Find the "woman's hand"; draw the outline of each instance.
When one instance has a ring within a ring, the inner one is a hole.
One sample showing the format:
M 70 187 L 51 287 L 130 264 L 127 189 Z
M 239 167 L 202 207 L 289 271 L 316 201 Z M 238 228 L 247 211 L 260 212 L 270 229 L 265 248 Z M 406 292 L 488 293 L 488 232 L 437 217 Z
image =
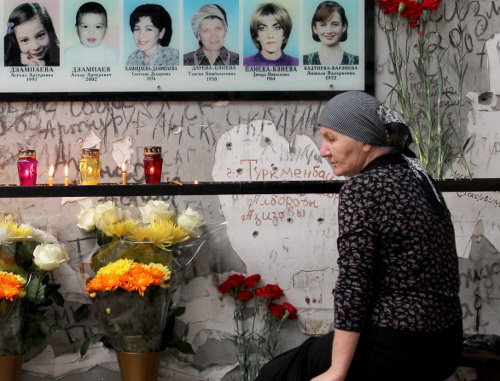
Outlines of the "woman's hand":
M 45 62 L 42 58 L 42 60 L 40 60 L 34 57 L 29 53 L 28 54 L 24 53 L 21 53 L 21 64 L 27 66 L 45 66 Z
M 345 380 L 345 376 L 336 374 L 335 370 L 333 368 L 329 368 L 327 371 L 319 375 L 311 380 L 312 381 L 343 381 Z

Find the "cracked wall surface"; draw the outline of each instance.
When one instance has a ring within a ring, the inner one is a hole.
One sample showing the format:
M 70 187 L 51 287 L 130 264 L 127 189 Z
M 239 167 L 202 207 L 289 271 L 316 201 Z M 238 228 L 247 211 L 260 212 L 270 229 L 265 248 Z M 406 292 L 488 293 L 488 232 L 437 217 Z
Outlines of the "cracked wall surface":
M 134 162 L 141 163 L 143 146 L 156 143 L 164 147 L 164 176 L 185 181 L 251 181 L 268 180 L 289 181 L 334 178 L 331 170 L 318 155 L 319 134 L 315 122 L 324 102 L 309 101 L 195 102 L 113 102 L 88 100 L 84 102 L 0 102 L 0 183 L 17 183 L 15 166 L 17 151 L 28 143 L 37 149 L 40 160 L 39 178 L 45 180 L 50 163 L 71 163 L 71 176 L 76 177 L 76 161 L 80 154 L 79 140 L 92 131 L 102 140 L 103 182 L 118 182 L 120 173 L 111 155 L 112 142 L 129 136 L 132 142 Z M 286 323 L 282 336 L 284 349 L 297 345 L 310 334 L 326 332 L 331 328 L 334 284 L 336 277 L 336 195 L 306 195 L 166 196 L 160 198 L 179 209 L 189 206 L 202 211 L 209 223 L 228 222 L 227 228 L 211 239 L 187 276 L 176 303 L 187 311 L 177 319 L 176 331 L 194 347 L 195 356 L 168 350 L 161 359 L 160 380 L 229 380 L 236 366 L 231 338 L 234 333 L 233 303 L 218 292 L 217 287 L 231 273 L 260 273 L 265 283 L 277 283 L 285 290 L 288 300 L 299 308 L 300 320 Z M 445 193 L 446 200 L 452 212 L 460 259 L 461 295 L 465 331 L 469 333 L 500 334 L 500 257 L 499 192 Z M 470 67 L 465 86 L 467 96 L 465 124 L 470 141 L 465 154 L 474 177 L 498 177 L 500 69 L 498 8 L 493 1 L 468 1 L 466 18 L 471 42 Z M 64 266 L 55 273 L 67 302 L 64 309 L 57 309 L 51 317 L 64 328 L 52 336 L 49 342 L 26 355 L 21 380 L 26 381 L 52 380 L 75 381 L 83 379 L 119 381 L 118 369 L 114 352 L 97 345 L 82 359 L 78 354 L 82 339 L 96 332 L 95 327 L 74 321 L 73 313 L 85 299 L 72 267 Z M 75 227 L 79 205 L 72 200 L 48 199 L 0 200 L 0 209 L 18 214 L 38 227 L 51 229 L 66 244 L 73 259 L 81 258 L 90 252 L 96 241 Z M 392 74 L 379 30 L 377 34 L 376 93 L 381 100 L 386 97 Z M 149 197 L 120 197 L 113 200 L 124 207 L 145 204 Z M 448 27 L 457 16 L 448 6 L 443 31 L 446 36 L 454 34 Z M 131 182 L 143 181 L 142 171 L 139 165 L 129 176 Z M 94 204 L 106 198 L 94 198 Z

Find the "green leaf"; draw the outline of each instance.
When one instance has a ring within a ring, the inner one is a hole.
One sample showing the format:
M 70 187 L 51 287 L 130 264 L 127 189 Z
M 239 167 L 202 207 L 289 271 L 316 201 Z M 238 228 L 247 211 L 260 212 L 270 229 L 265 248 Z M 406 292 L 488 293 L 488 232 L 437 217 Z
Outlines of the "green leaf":
M 90 317 L 91 316 L 91 312 L 90 305 L 86 304 L 85 305 L 81 305 L 73 314 L 73 316 L 76 322 L 79 322 Z
M 97 334 L 90 337 L 86 338 L 82 345 L 80 349 L 80 354 L 82 357 L 85 356 L 90 346 L 90 345 L 98 343 L 103 337 L 103 335 L 99 334 Z
M 180 352 L 184 354 L 195 354 L 195 353 L 191 345 L 185 341 L 181 341 L 177 343 L 176 342 L 175 349 L 176 347 L 179 351 Z
M 46 287 L 38 276 L 34 276 L 29 283 L 26 290 L 27 292 L 27 297 L 30 303 L 39 304 L 45 299 L 45 291 Z
M 176 335 L 173 332 L 173 337 L 171 341 L 167 344 L 167 347 L 174 348 L 175 348 L 180 352 L 184 354 L 195 354 L 195 353 L 191 345 L 187 342 L 181 339 Z
M 186 308 L 184 307 L 177 307 L 173 312 L 173 316 L 176 317 L 180 316 L 185 313 Z
M 20 266 L 28 272 L 33 272 L 37 271 L 37 267 L 34 263 L 33 256 L 33 252 L 36 247 L 39 243 L 35 241 L 20 241 L 16 243 L 15 252 L 15 262 Z

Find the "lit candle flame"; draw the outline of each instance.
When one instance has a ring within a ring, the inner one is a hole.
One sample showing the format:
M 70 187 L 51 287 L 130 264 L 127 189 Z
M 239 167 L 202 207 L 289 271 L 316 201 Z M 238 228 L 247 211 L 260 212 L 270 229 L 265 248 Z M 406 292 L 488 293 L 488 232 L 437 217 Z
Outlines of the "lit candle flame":
M 122 185 L 126 185 L 127 183 L 127 179 L 126 166 L 126 162 L 124 161 L 121 166 L 122 174 Z
M 48 172 L 48 184 L 49 186 L 53 186 L 53 177 L 55 170 L 55 169 L 54 165 L 51 165 Z
M 196 180 L 194 182 L 195 185 L 199 184 L 199 182 L 200 181 Z
M 64 183 L 65 186 L 68 186 L 69 184 L 69 177 L 68 179 L 69 173 L 69 169 L 68 164 L 65 164 L 64 171 L 65 178 Z

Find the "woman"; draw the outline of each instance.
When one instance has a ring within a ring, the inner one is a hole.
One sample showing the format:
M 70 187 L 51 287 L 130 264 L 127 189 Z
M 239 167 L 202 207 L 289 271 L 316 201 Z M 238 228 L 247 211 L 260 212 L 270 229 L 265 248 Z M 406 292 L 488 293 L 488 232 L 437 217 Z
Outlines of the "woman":
M 259 52 L 251 56 L 244 58 L 244 66 L 297 66 L 299 63 L 297 58 L 287 55 L 284 51 L 288 41 L 292 28 L 292 20 L 287 10 L 279 4 L 273 3 L 261 3 L 255 10 L 250 19 L 250 32 L 253 43 L 257 48 Z
M 172 35 L 172 20 L 169 14 L 161 5 L 153 4 L 145 4 L 138 7 L 131 13 L 129 23 L 138 50 L 131 53 L 126 62 L 126 66 L 166 66 L 179 64 L 179 51 L 169 46 Z
M 7 24 L 7 32 L 4 38 L 4 62 L 5 66 L 59 66 L 60 62 L 60 57 L 59 42 L 51 19 L 45 7 L 37 3 L 23 3 L 16 7 L 10 14 Z
M 335 175 L 350 177 L 340 191 L 339 212 L 338 262 L 339 272 L 335 288 L 335 330 L 320 338 L 311 338 L 299 347 L 279 356 L 262 368 L 258 380 L 274 381 L 278 380 L 349 381 L 381 380 L 390 381 L 444 380 L 454 372 L 462 353 L 462 326 L 459 290 L 458 259 L 455 246 L 455 237 L 450 214 L 441 196 L 421 164 L 407 148 L 412 139 L 403 118 L 369 95 L 354 91 L 335 96 L 322 110 L 318 122 L 322 139 L 320 154 L 332 165 Z
M 312 38 L 316 41 L 321 43 L 320 50 L 303 56 L 303 65 L 359 65 L 359 56 L 345 52 L 339 43 L 346 41 L 348 36 L 348 21 L 346 17 L 344 8 L 336 2 L 332 1 L 326 1 L 319 4 L 313 16 L 311 24 L 312 34 Z
M 224 47 L 224 43 L 228 28 L 227 18 L 226 13 L 223 8 L 215 4 L 209 4 L 203 6 L 196 11 L 192 17 L 191 24 L 194 35 L 198 41 L 199 47 L 196 51 L 193 51 L 184 55 L 184 65 L 188 66 L 199 65 L 213 65 L 218 66 L 239 65 L 239 54 L 230 51 Z

